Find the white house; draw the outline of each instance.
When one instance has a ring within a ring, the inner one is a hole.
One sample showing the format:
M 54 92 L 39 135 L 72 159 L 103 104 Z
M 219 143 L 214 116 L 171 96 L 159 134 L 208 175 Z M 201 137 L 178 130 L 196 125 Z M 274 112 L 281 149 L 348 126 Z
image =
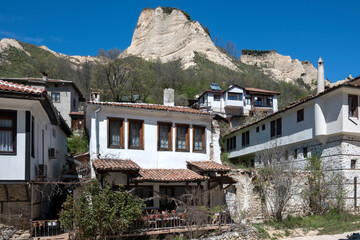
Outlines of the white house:
M 31 194 L 31 187 L 33 182 L 47 182 L 60 180 L 67 151 L 66 143 L 66 139 L 71 133 L 70 129 L 54 107 L 47 94 L 46 90 L 4 81 L 0 80 L 0 188 L 0 214 L 21 214 L 26 218 L 30 218 L 34 219 L 40 216 L 40 210 L 44 208 L 43 203 L 37 197 L 39 193 Z
M 237 117 L 248 116 L 252 114 L 252 112 L 257 111 L 272 113 L 278 111 L 278 98 L 279 92 L 265 90 L 261 89 L 253 88 L 245 88 L 235 85 L 230 86 L 227 90 L 222 90 L 217 84 L 213 83 L 211 86 L 212 89 L 204 92 L 202 95 L 197 98 L 197 103 L 194 105 L 200 110 L 202 110 L 217 114 L 230 120 L 231 120 Z
M 321 157 L 322 161 L 334 171 L 341 171 L 345 177 L 348 192 L 347 201 L 347 206 L 354 207 L 354 186 L 355 178 L 359 177 L 360 145 L 360 127 L 359 111 L 360 77 L 324 90 L 324 77 L 323 62 L 320 57 L 318 68 L 318 93 L 295 102 L 284 108 L 253 123 L 234 129 L 225 136 L 227 151 L 231 160 L 246 163 L 260 167 L 270 159 L 264 159 L 264 152 L 279 148 L 278 157 L 293 162 L 302 170 L 306 165 L 306 158 L 316 153 Z
M 102 178 L 103 173 L 108 173 L 106 181 L 124 185 L 128 188 L 136 186 L 147 186 L 137 194 L 144 197 L 154 194 L 163 194 L 174 197 L 181 195 L 191 186 L 203 186 L 208 189 L 209 172 L 217 173 L 218 168 L 221 173 L 224 167 L 220 163 L 219 129 L 215 128 L 217 123 L 213 119 L 214 115 L 188 107 L 173 106 L 173 90 L 166 89 L 164 96 L 165 102 L 170 101 L 165 105 L 130 103 L 120 103 L 95 101 L 88 102 L 86 106 L 86 126 L 90 139 L 89 149 L 91 162 L 93 167 L 92 176 Z M 216 166 L 205 175 L 191 170 L 186 167 L 194 162 L 204 162 Z M 168 209 L 172 208 L 171 203 L 157 199 L 148 204 L 149 207 Z
M 73 129 L 82 129 L 83 124 L 84 114 L 81 108 L 81 102 L 85 102 L 85 99 L 79 89 L 73 81 L 58 79 L 49 79 L 45 72 L 43 78 L 1 78 L 2 80 L 16 83 L 21 84 L 29 85 L 38 88 L 47 90 L 47 92 L 56 108 L 60 113 L 68 125 Z

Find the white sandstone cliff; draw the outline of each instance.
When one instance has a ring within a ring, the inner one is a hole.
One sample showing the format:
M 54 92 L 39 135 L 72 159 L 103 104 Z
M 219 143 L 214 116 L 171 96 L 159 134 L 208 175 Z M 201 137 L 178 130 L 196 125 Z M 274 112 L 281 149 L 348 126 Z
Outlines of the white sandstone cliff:
M 196 52 L 204 54 L 206 58 L 213 62 L 224 66 L 234 70 L 238 70 L 227 55 L 218 50 L 207 33 L 203 29 L 199 22 L 188 20 L 182 11 L 175 9 L 169 14 L 164 12 L 162 8 L 160 7 L 154 9 L 144 9 L 140 15 L 136 28 L 134 32 L 131 44 L 119 57 L 126 57 L 132 55 L 138 56 L 148 60 L 153 60 L 160 59 L 160 61 L 165 62 L 181 59 L 184 69 L 195 65 L 194 58 Z
M 240 58 L 241 62 L 248 65 L 256 65 L 261 68 L 263 72 L 271 77 L 275 80 L 279 81 L 294 82 L 299 78 L 303 79 L 304 83 L 314 86 L 316 84 L 317 74 L 317 69 L 313 66 L 311 62 L 307 61 L 300 61 L 297 59 L 291 59 L 291 57 L 282 55 L 273 50 L 266 53 L 256 55 L 246 54 L 242 54 Z

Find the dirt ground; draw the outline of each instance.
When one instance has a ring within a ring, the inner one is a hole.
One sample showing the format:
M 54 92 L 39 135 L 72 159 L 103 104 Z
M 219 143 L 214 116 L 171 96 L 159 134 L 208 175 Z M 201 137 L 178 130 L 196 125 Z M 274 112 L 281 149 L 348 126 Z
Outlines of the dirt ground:
M 299 237 L 285 238 L 281 238 L 279 239 L 286 240 L 348 240 L 347 236 L 352 234 L 353 233 L 359 233 L 360 231 L 360 230 L 357 230 L 357 231 L 342 233 L 343 234 L 329 235 L 324 235 L 316 236 L 312 235 L 311 237 L 310 235 Z

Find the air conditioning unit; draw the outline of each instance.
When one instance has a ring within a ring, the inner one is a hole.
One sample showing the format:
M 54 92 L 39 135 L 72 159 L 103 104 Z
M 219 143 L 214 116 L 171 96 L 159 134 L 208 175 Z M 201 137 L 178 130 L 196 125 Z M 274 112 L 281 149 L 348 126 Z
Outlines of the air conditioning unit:
M 56 158 L 56 149 L 54 148 L 49 148 L 49 158 Z
M 37 177 L 40 178 L 46 178 L 47 176 L 47 166 L 44 164 L 39 164 L 37 170 Z

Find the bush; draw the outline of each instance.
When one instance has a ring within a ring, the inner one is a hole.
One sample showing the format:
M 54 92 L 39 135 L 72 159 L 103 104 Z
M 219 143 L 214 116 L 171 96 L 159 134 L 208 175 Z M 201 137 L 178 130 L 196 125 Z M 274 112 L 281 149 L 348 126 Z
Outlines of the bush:
M 131 226 L 133 222 L 141 217 L 143 207 L 145 206 L 143 202 L 135 199 L 131 194 L 123 191 L 113 191 L 110 185 L 102 189 L 101 188 L 97 180 L 92 180 L 78 198 L 73 198 L 72 196 L 68 196 L 62 207 L 60 214 L 60 221 L 63 227 L 66 229 L 74 231 L 76 239 L 86 239 L 99 236 L 102 240 L 108 235 L 115 235 L 127 230 Z

